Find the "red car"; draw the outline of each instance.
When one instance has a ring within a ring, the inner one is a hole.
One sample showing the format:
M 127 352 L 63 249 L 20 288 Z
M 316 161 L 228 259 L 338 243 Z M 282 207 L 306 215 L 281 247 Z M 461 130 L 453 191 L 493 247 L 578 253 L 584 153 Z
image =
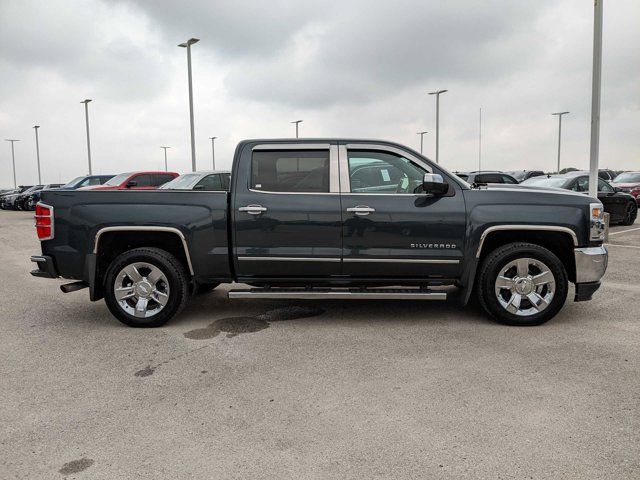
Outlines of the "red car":
M 78 190 L 124 190 L 128 189 L 137 190 L 150 190 L 155 189 L 179 176 L 177 172 L 151 171 L 144 171 L 140 172 L 131 172 L 119 174 L 112 178 L 102 185 L 90 186 L 81 188 Z
M 636 198 L 636 202 L 640 205 L 640 172 L 636 171 L 637 172 L 624 172 L 619 174 L 611 183 L 611 185 L 618 188 L 622 191 L 630 194 Z

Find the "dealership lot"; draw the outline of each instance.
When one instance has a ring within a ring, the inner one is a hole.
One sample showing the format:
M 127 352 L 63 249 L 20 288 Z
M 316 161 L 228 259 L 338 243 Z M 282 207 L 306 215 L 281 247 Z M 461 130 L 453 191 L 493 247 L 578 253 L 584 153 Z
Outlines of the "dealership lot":
M 593 302 L 568 303 L 557 317 L 539 328 L 512 328 L 494 324 L 476 308 L 460 309 L 453 299 L 447 302 L 284 302 L 227 300 L 224 288 L 195 298 L 181 316 L 162 329 L 127 329 L 110 315 L 103 302 L 91 303 L 86 290 L 66 295 L 58 290 L 59 282 L 30 277 L 29 255 L 40 253 L 31 213 L 0 211 L 0 370 L 0 478 L 381 478 L 639 478 L 640 468 L 640 227 L 615 227 L 611 229 L 609 270 Z

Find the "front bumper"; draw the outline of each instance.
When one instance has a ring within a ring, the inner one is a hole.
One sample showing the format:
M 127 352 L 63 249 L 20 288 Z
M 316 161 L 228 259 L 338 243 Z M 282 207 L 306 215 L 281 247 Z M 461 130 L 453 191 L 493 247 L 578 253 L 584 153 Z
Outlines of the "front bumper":
M 45 255 L 40 255 L 38 256 L 31 256 L 31 261 L 36 263 L 38 265 L 38 269 L 30 271 L 31 275 L 38 277 L 51 278 L 58 278 L 59 275 L 55 267 L 52 257 Z
M 574 251 L 576 269 L 575 292 L 574 301 L 584 301 L 591 300 L 593 293 L 599 289 L 601 279 L 605 274 L 608 263 L 608 252 L 604 246 L 599 247 L 577 248 Z

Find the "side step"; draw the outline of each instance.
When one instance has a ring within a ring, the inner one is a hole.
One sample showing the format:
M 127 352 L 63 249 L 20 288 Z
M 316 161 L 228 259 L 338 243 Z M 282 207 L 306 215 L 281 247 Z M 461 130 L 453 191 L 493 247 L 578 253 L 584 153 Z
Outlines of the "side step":
M 233 299 L 244 298 L 267 299 L 349 299 L 358 300 L 362 299 L 409 300 L 446 300 L 447 296 L 446 292 L 415 289 L 325 289 L 318 288 L 308 289 L 264 288 L 252 288 L 250 289 L 229 290 L 228 294 L 228 298 Z

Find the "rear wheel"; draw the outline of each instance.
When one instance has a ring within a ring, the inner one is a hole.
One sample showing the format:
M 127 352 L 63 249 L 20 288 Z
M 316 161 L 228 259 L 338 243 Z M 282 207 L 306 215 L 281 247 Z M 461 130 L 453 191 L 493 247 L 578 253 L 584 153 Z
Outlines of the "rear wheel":
M 104 284 L 105 301 L 111 313 L 123 323 L 133 327 L 155 327 L 163 325 L 180 312 L 185 305 L 189 295 L 189 286 L 186 272 L 182 264 L 171 254 L 163 250 L 155 248 L 137 248 L 121 254 L 109 266 Z
M 480 268 L 477 287 L 479 300 L 483 308 L 500 323 L 517 326 L 530 326 L 539 325 L 553 318 L 563 306 L 568 292 L 568 278 L 564 266 L 557 256 L 550 251 L 538 245 L 526 243 L 513 243 L 498 248 L 486 257 Z
M 626 226 L 633 225 L 637 217 L 638 209 L 637 205 L 635 201 L 631 201 L 626 204 L 625 213 L 621 224 Z

